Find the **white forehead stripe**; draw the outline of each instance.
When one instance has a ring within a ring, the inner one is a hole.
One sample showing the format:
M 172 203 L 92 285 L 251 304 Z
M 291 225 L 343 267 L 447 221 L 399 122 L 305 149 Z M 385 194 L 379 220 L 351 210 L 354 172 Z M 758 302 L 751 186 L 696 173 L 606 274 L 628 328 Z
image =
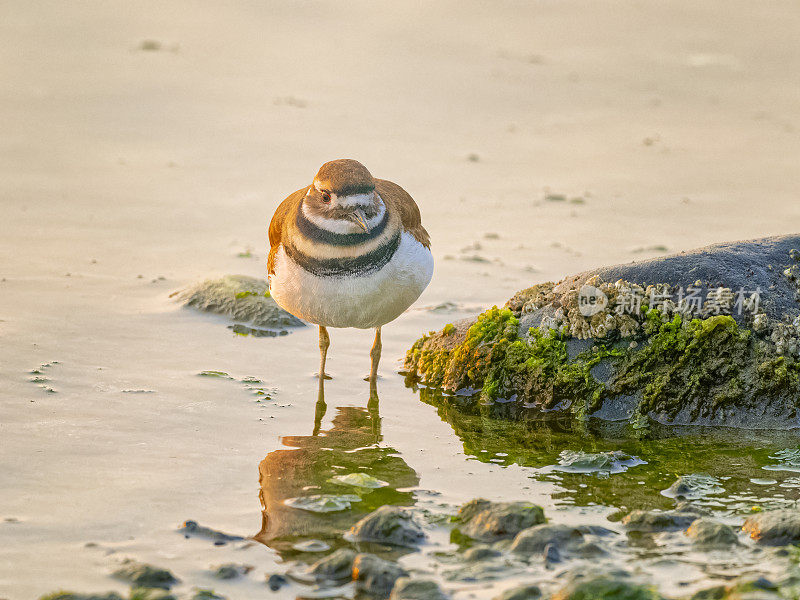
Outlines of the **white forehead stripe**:
M 344 207 L 369 207 L 373 202 L 373 191 L 365 194 L 356 194 L 337 197 L 337 205 Z

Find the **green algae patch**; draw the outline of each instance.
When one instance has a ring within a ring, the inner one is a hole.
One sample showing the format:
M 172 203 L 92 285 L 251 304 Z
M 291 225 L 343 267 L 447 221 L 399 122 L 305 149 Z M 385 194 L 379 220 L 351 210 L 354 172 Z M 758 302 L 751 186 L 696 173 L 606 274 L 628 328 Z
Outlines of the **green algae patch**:
M 40 597 L 39 600 L 123 600 L 122 596 L 121 596 L 115 592 L 109 592 L 105 594 L 85 594 L 62 590 L 49 593 Z
M 551 596 L 553 600 L 661 600 L 664 598 L 652 587 L 614 578 L 604 575 L 575 580 Z
M 500 401 L 515 398 L 522 402 L 535 402 L 545 410 L 572 403 L 572 399 L 577 397 L 595 399 L 601 397 L 604 386 L 592 377 L 590 370 L 603 359 L 618 354 L 615 350 L 604 348 L 590 354 L 584 354 L 570 361 L 565 334 L 556 331 L 542 332 L 535 329 L 531 330 L 529 339 L 520 339 L 518 334 L 519 322 L 509 308 L 500 309 L 495 306 L 482 314 L 467 331 L 464 340 L 450 348 L 428 343 L 437 336 L 431 335 L 419 339 L 407 353 L 405 366 L 408 371 L 422 378 L 427 385 L 455 392 L 463 389 L 479 391 L 482 403 Z M 438 339 L 457 337 L 454 328 L 440 334 Z M 576 411 L 585 415 L 584 404 L 575 404 Z
M 754 352 L 749 331 L 740 328 L 731 316 L 721 315 L 684 322 L 679 314 L 670 321 L 663 320 L 660 312 L 652 308 L 647 314 L 645 332 L 652 334 L 640 351 L 630 353 L 618 371 L 613 384 L 615 391 L 622 393 L 640 393 L 642 397 L 636 411 L 642 415 L 657 411 L 673 416 L 684 407 L 692 406 L 703 417 L 703 412 L 712 411 L 722 406 L 739 404 L 746 400 L 746 392 L 752 381 L 748 382 L 747 365 L 752 362 Z M 702 406 L 697 406 L 700 400 L 704 401 Z
M 634 335 L 623 337 L 620 330 L 601 338 L 577 339 L 568 333 L 568 328 L 532 328 L 526 333 L 520 331 L 519 319 L 511 308 L 490 308 L 470 324 L 449 325 L 441 332 L 422 336 L 407 353 L 404 366 L 411 380 L 461 396 L 461 406 L 475 410 L 479 406 L 505 405 L 499 411 L 511 418 L 519 418 L 522 411 L 565 412 L 582 423 L 594 415 L 613 414 L 615 419 L 624 418 L 637 430 L 646 431 L 653 420 L 663 423 L 712 424 L 728 418 L 732 425 L 747 426 L 746 420 L 780 405 L 784 416 L 792 418 L 800 397 L 800 363 L 790 357 L 778 355 L 773 347 L 727 314 L 690 319 L 679 314 L 669 315 L 644 306 Z M 524 299 L 541 293 L 540 289 L 524 290 Z M 509 304 L 520 304 L 517 296 Z
M 437 339 L 434 334 L 420 338 L 407 353 L 405 365 L 407 371 L 421 378 L 427 385 L 453 392 L 464 390 L 478 391 L 481 403 L 512 401 L 536 405 L 546 410 L 570 406 L 579 418 L 585 418 L 587 408 L 603 396 L 605 386 L 592 376 L 591 370 L 603 360 L 621 355 L 620 351 L 610 347 L 599 347 L 570 359 L 566 334 L 555 330 L 544 332 L 532 328 L 527 339 L 519 338 L 519 321 L 509 308 L 500 309 L 495 306 L 482 314 L 468 330 L 462 341 L 450 349 L 429 342 Z M 438 336 L 452 338 L 456 334 L 452 330 Z M 585 400 L 581 402 L 572 402 L 577 398 Z

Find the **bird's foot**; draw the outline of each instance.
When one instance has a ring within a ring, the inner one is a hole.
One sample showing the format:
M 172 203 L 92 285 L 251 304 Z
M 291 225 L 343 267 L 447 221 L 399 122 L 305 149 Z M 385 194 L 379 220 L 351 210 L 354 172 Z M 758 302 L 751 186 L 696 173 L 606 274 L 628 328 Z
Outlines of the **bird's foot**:
M 371 375 L 366 375 L 368 376 L 363 377 L 363 381 L 365 381 L 369 382 L 371 379 Z M 379 375 L 375 378 L 378 379 L 382 379 L 382 376 Z
M 331 380 L 332 378 L 332 376 L 327 373 L 324 373 L 323 375 L 323 379 L 326 380 Z M 319 373 L 314 373 L 313 377 L 318 378 L 319 378 Z

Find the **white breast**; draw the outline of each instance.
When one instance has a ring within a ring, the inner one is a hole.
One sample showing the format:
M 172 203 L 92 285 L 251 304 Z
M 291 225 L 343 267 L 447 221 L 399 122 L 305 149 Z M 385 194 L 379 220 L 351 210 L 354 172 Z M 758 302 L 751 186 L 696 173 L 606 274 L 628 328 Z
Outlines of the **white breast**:
M 365 275 L 341 277 L 337 276 L 322 277 L 311 274 L 289 258 L 281 245 L 275 257 L 274 274 L 270 275 L 270 292 L 278 305 L 297 317 L 319 325 L 337 327 L 374 328 L 394 320 L 414 302 L 430 282 L 433 272 L 433 258 L 430 250 L 422 245 L 410 233 L 403 233 L 399 246 L 389 262 L 378 271 Z

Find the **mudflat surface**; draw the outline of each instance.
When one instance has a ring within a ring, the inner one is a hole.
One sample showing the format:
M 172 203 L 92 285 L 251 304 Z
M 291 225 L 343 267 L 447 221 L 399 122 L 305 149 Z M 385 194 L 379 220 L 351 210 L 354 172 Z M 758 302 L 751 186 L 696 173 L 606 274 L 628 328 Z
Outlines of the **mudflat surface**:
M 241 548 L 183 536 L 175 530 L 187 519 L 236 535 L 254 535 L 262 529 L 259 466 L 289 436 L 309 435 L 315 427 L 317 332 L 306 327 L 280 339 L 233 335 L 223 320 L 179 309 L 168 294 L 209 277 L 227 274 L 264 275 L 267 223 L 279 201 L 307 182 L 326 159 L 348 156 L 363 161 L 375 175 L 401 183 L 417 200 L 432 239 L 437 272 L 418 304 L 384 330 L 380 388 L 383 445 L 397 453 L 421 480 L 413 492 L 418 503 L 454 506 L 473 497 L 536 500 L 563 522 L 597 521 L 626 499 L 601 494 L 603 481 L 542 479 L 536 470 L 558 461 L 558 455 L 500 456 L 512 438 L 501 434 L 493 444 L 484 425 L 459 429 L 404 386 L 396 362 L 419 334 L 504 301 L 520 288 L 585 270 L 729 240 L 796 233 L 800 219 L 800 99 L 797 94 L 799 7 L 789 0 L 760 5 L 742 1 L 680 2 L 661 5 L 623 2 L 493 3 L 243 3 L 199 6 L 192 2 L 100 3 L 12 2 L 1 21 L 0 102 L 0 376 L 0 597 L 29 598 L 60 588 L 88 591 L 125 590 L 107 574 L 127 555 L 172 569 L 190 587 L 204 585 L 235 598 L 264 594 L 264 575 L 283 568 L 276 550 L 259 544 Z M 366 407 L 369 332 L 333 331 L 323 430 L 330 429 L 338 407 Z M 747 471 L 730 471 L 726 463 L 680 464 L 686 469 L 736 476 L 737 509 L 785 491 L 787 473 L 754 475 L 774 462 L 765 449 Z M 208 566 L 232 561 L 253 564 L 252 575 L 231 584 L 210 579 Z M 657 571 L 664 591 L 677 591 L 685 574 L 695 587 L 713 575 L 683 568 Z M 641 491 L 636 468 L 611 476 L 615 485 Z M 257 403 L 251 386 L 273 390 L 270 401 Z M 674 472 L 656 478 L 649 491 L 667 487 Z M 574 450 L 591 450 L 582 438 L 569 438 Z M 229 373 L 232 379 L 197 376 L 211 370 Z

